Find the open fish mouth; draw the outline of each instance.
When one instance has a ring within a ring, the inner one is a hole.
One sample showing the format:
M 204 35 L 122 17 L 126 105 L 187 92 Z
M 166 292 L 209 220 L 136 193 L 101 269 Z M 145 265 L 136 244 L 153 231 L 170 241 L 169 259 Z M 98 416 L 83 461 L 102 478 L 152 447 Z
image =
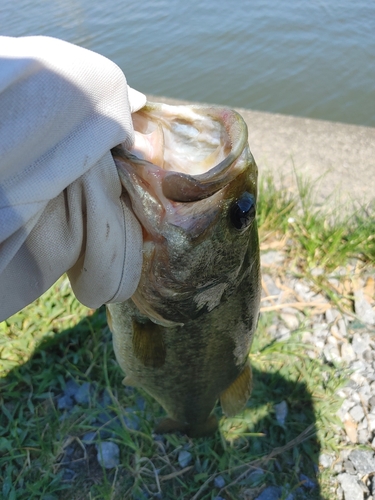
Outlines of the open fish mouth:
M 184 202 L 195 201 L 210 196 L 227 184 L 237 173 L 229 173 L 233 164 L 243 151 L 247 144 L 247 128 L 241 116 L 236 112 L 227 108 L 194 106 L 173 106 L 148 102 L 145 107 L 133 115 L 133 122 L 135 133 L 135 143 L 131 152 L 126 152 L 120 146 L 112 150 L 114 157 L 126 155 L 128 159 L 148 161 L 164 171 L 161 177 L 163 195 L 170 200 Z

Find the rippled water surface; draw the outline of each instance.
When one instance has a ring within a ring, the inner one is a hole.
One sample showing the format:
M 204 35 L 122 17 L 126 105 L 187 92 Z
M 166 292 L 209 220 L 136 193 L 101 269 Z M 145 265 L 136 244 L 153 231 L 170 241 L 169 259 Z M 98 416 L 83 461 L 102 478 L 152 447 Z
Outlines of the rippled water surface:
M 130 85 L 146 93 L 296 115 L 375 126 L 375 0 L 266 0 L 262 1 L 144 0 L 130 2 L 125 0 L 12 0 L 2 0 L 0 7 L 0 33 L 15 36 L 38 34 L 55 36 L 78 44 L 101 53 L 115 61 L 124 71 Z

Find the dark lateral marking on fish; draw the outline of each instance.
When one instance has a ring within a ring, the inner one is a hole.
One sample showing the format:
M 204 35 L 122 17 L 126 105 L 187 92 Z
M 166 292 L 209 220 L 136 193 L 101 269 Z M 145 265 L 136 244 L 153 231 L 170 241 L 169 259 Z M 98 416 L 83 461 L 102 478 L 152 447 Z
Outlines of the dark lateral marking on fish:
M 163 330 L 161 326 L 149 321 L 145 323 L 141 323 L 134 319 L 133 320 L 133 329 L 132 342 L 134 353 L 137 359 L 139 359 L 145 367 L 154 368 L 159 368 L 164 365 L 166 356 L 166 350 L 163 337 Z
M 217 419 L 215 415 L 210 415 L 206 421 L 202 423 L 196 424 L 190 424 L 179 422 L 170 418 L 162 419 L 156 427 L 154 431 L 158 434 L 161 434 L 179 432 L 193 438 L 208 436 L 213 434 L 217 431 L 218 427 L 218 423 Z
M 229 417 L 233 417 L 244 408 L 250 396 L 252 388 L 252 373 L 249 360 L 248 359 L 241 373 L 231 385 L 224 391 L 220 395 L 220 401 L 224 414 Z

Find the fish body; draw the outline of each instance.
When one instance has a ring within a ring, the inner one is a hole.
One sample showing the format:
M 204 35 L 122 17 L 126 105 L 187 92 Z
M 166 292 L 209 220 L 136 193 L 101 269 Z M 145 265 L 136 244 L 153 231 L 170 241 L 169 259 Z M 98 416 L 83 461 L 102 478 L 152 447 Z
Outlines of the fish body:
M 225 108 L 190 106 L 170 106 L 150 103 L 134 116 L 134 128 L 151 145 L 146 159 L 118 147 L 112 151 L 128 201 L 142 226 L 144 238 L 142 275 L 137 289 L 130 301 L 107 305 L 108 322 L 112 332 L 116 357 L 126 376 L 123 383 L 143 388 L 163 406 L 169 416 L 156 427 L 158 432 L 179 430 L 193 436 L 208 434 L 216 429 L 217 423 L 212 414 L 216 401 L 220 399 L 224 414 L 233 416 L 245 406 L 251 391 L 251 370 L 248 357 L 258 318 L 260 297 L 260 271 L 258 233 L 255 217 L 257 189 L 257 168 L 248 147 L 246 125 L 238 114 Z

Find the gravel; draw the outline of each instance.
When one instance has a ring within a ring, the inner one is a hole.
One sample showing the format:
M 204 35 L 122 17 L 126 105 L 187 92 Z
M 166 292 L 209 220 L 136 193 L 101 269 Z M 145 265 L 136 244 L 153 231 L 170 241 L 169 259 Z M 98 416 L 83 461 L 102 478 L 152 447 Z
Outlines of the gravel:
M 337 397 L 343 400 L 337 416 L 344 426 L 338 430 L 342 452 L 322 452 L 319 458 L 319 469 L 329 471 L 334 492 L 332 498 L 340 500 L 375 500 L 375 397 L 375 297 L 369 297 L 365 276 L 358 281 L 354 297 L 354 310 L 352 315 L 341 312 L 336 306 L 314 290 L 313 284 L 306 279 L 298 279 L 286 276 L 279 278 L 285 258 L 281 252 L 273 251 L 262 255 L 263 277 L 263 292 L 262 307 L 277 306 L 278 322 L 268 327 L 268 332 L 278 341 L 287 341 L 295 329 L 305 329 L 300 337 L 307 347 L 307 353 L 312 358 L 321 358 L 324 363 L 345 368 L 349 373 L 347 385 L 337 391 Z M 98 401 L 103 410 L 91 424 L 92 430 L 79 438 L 84 447 L 96 447 L 98 463 L 109 469 L 119 465 L 120 450 L 118 445 L 110 440 L 116 436 L 115 429 L 122 425 L 117 416 L 105 410 L 112 403 L 109 394 L 104 390 Z M 62 393 L 57 396 L 57 407 L 61 414 L 61 418 L 73 411 L 76 405 L 86 407 L 90 404 L 94 390 L 93 383 L 81 383 L 69 378 Z M 127 408 L 122 417 L 128 429 L 140 430 L 140 416 L 146 407 L 144 399 L 139 397 L 134 408 Z M 281 498 L 294 499 L 294 492 L 287 494 L 281 486 L 267 486 L 255 500 L 277 500 Z M 288 426 L 288 404 L 283 400 L 274 405 L 274 419 L 282 426 Z M 64 480 L 74 480 L 76 456 L 71 459 L 68 446 L 64 456 Z M 301 484 L 300 489 L 307 499 L 317 484 L 301 470 L 299 477 Z M 181 450 L 177 458 L 181 468 L 187 467 L 194 459 L 188 450 Z M 348 267 L 330 278 L 331 285 L 339 289 L 340 283 L 336 276 L 354 274 L 354 267 Z M 255 485 L 262 480 L 263 471 L 257 470 L 247 477 Z M 216 476 L 214 486 L 220 490 L 226 485 L 223 476 Z M 308 312 L 306 317 L 298 308 L 288 306 L 301 301 Z M 319 277 L 323 274 L 318 268 L 314 274 Z M 310 301 L 314 305 L 309 308 Z M 370 274 L 367 279 L 373 279 Z
M 324 312 L 311 310 L 310 324 L 301 340 L 312 348 L 308 352 L 311 357 L 320 357 L 326 363 L 347 369 L 349 374 L 349 380 L 345 387 L 337 391 L 338 398 L 342 398 L 342 405 L 336 415 L 344 425 L 338 440 L 347 453 L 322 453 L 319 459 L 320 470 L 328 470 L 331 475 L 334 494 L 333 498 L 341 500 L 375 500 L 375 390 L 375 294 L 373 287 L 369 294 L 369 282 L 374 288 L 374 268 L 355 281 L 357 287 L 354 291 L 354 310 L 352 316 L 343 313 L 320 294 L 314 294 L 314 286 L 306 279 L 288 278 L 288 274 L 280 278 L 280 264 L 283 260 L 274 250 L 262 257 L 263 271 L 263 297 L 262 306 L 273 306 L 291 303 L 297 300 L 306 303 L 318 301 L 326 305 Z M 302 324 L 300 313 L 294 312 L 295 322 L 288 316 L 294 313 L 286 308 L 280 309 L 279 322 L 274 328 L 275 338 L 279 341 L 280 331 L 283 327 L 291 331 Z M 348 266 L 335 272 L 336 276 L 351 277 L 355 274 L 355 266 Z M 316 484 L 302 473 L 300 479 L 308 497 L 308 487 L 314 488 Z M 276 420 L 280 423 L 284 421 L 281 404 L 274 406 Z M 340 280 L 333 276 L 328 280 L 336 289 L 340 291 Z M 269 494 L 277 498 L 276 491 L 268 488 L 261 494 Z M 287 338 L 288 332 L 283 329 L 282 337 Z M 324 273 L 312 273 L 318 276 Z M 258 500 L 264 500 L 261 495 Z

